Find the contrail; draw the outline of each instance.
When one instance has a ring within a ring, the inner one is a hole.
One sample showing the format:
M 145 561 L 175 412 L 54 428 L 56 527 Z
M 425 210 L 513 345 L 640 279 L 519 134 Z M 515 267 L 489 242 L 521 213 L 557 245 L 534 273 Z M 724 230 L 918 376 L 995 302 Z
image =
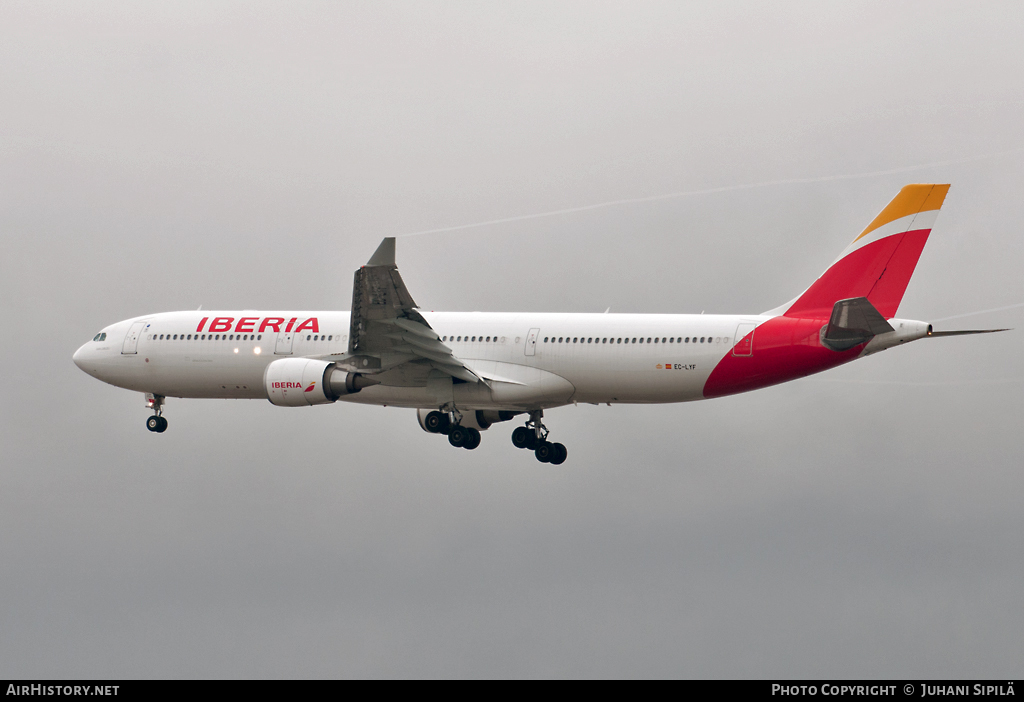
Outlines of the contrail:
M 876 171 L 852 174 L 799 178 L 792 178 L 695 190 L 683 191 L 643 197 L 620 199 L 593 204 L 536 213 L 502 218 L 472 223 L 425 230 L 397 235 L 399 237 L 407 237 L 477 228 L 499 224 L 537 219 L 629 204 L 636 204 L 692 196 L 743 190 L 790 184 L 804 184 L 833 181 L 858 179 L 895 174 L 992 158 L 1024 151 L 1024 146 L 1013 149 L 974 156 Z
M 1004 311 L 1017 308 L 1024 307 L 1024 302 L 1005 306 L 966 313 L 955 315 L 933 320 L 932 321 L 936 323 L 977 315 L 994 312 Z
M 879 385 L 922 386 L 949 386 L 991 384 L 1011 384 L 1024 382 L 1024 378 L 994 379 L 961 380 L 951 381 L 915 381 L 881 380 L 836 379 L 818 378 L 804 378 L 809 382 L 841 383 L 852 384 Z

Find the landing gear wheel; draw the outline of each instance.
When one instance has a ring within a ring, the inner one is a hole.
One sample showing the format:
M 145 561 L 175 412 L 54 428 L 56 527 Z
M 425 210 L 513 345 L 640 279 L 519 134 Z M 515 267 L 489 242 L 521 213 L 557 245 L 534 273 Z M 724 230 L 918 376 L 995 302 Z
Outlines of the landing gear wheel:
M 146 426 L 149 431 L 154 432 L 160 432 L 162 426 L 161 417 L 154 415 L 146 419 Z
M 466 428 L 456 425 L 450 428 L 448 435 L 449 443 L 455 447 L 465 447 L 470 438 L 469 432 Z
M 554 444 L 544 441 L 537 446 L 534 452 L 537 460 L 543 463 L 548 463 L 552 461 L 553 455 L 553 448 Z
M 157 433 L 163 433 L 167 429 L 168 423 L 164 417 L 160 416 L 158 418 L 160 425 L 156 430 Z
M 481 443 L 481 435 L 479 431 L 474 428 L 467 428 L 468 437 L 466 441 L 463 445 L 463 448 L 470 450 L 476 449 Z
M 526 427 L 522 426 L 515 429 L 512 433 L 512 442 L 515 447 L 521 449 L 528 448 L 535 435 L 533 431 Z
M 437 411 L 433 411 L 428 413 L 424 421 L 427 430 L 433 433 L 447 433 L 449 426 L 449 418 L 447 414 Z
M 552 446 L 552 456 L 549 462 L 553 465 L 559 465 L 565 462 L 567 455 L 567 449 L 562 443 L 554 443 Z

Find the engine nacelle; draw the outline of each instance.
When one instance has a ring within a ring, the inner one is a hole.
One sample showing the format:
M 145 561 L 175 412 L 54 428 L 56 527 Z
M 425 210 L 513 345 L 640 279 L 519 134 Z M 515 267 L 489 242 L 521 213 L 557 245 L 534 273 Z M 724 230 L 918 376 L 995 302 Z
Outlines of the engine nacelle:
M 461 426 L 468 427 L 483 431 L 495 423 L 509 421 L 522 412 L 517 412 L 502 410 L 478 410 L 464 412 L 462 417 Z M 417 420 L 423 430 L 431 433 L 425 423 L 426 416 L 433 410 L 429 409 L 417 409 Z
M 293 407 L 333 403 L 342 396 L 358 392 L 363 388 L 380 382 L 369 377 L 347 372 L 338 368 L 334 363 L 308 358 L 286 358 L 276 360 L 269 364 L 265 372 L 265 386 L 270 402 L 275 405 Z

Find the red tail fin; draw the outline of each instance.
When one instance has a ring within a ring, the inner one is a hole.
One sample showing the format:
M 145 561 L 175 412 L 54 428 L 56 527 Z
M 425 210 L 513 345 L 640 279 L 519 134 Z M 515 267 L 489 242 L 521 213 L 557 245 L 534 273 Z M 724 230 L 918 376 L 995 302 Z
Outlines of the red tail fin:
M 895 315 L 949 188 L 949 184 L 912 184 L 905 187 L 820 277 L 784 311 L 785 316 L 828 319 L 837 300 L 865 296 L 884 317 L 891 318 Z

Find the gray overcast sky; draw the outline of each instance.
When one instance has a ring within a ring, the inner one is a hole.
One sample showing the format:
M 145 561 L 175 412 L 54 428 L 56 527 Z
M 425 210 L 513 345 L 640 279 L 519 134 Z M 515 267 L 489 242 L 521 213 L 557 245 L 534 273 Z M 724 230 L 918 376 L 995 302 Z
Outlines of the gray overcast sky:
M 1024 586 L 1021 333 L 922 341 L 809 379 L 741 396 L 685 405 L 564 408 L 547 413 L 548 424 L 571 453 L 557 469 L 512 448 L 506 426 L 487 431 L 477 452 L 459 451 L 419 429 L 410 410 L 351 406 L 282 409 L 265 402 L 170 400 L 166 435 L 146 432 L 142 396 L 101 384 L 72 365 L 71 353 L 105 324 L 149 312 L 215 307 L 349 309 L 352 273 L 385 236 L 673 192 L 954 163 L 862 178 L 783 184 L 614 207 L 399 240 L 398 264 L 416 300 L 429 309 L 753 313 L 781 304 L 809 284 L 907 181 L 954 184 L 899 314 L 926 320 L 1022 302 L 1024 118 L 1024 10 L 1019 3 L 930 2 L 913 3 L 19 3 L 0 4 L 0 302 L 6 326 L 0 418 L 0 677 L 271 676 L 1016 676 L 1021 672 Z M 947 327 L 1024 326 L 1024 307 L 947 322 Z

